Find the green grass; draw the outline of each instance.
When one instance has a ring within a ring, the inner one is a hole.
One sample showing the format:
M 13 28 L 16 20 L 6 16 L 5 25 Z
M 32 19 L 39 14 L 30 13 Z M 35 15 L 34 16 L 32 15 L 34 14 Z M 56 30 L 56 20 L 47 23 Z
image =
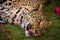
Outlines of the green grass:
M 2 30 L 3 31 L 7 29 L 10 30 L 10 33 L 0 32 L 0 40 L 60 40 L 60 15 L 56 15 L 54 9 L 55 11 L 55 8 L 60 6 L 59 3 L 60 5 L 60 3 L 55 0 L 51 1 L 51 3 L 45 7 L 45 12 L 48 18 L 52 21 L 52 25 L 48 28 L 44 34 L 38 37 L 33 37 L 29 38 L 24 35 L 24 31 L 25 30 L 21 29 L 21 27 L 10 24 L 5 25 L 1 28 L 3 29 L 0 28 L 1 31 Z

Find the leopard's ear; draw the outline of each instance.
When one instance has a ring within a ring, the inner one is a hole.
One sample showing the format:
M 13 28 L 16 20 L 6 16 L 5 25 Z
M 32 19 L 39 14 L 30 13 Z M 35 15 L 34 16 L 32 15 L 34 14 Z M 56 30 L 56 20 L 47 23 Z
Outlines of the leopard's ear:
M 49 25 L 52 25 L 52 21 L 49 21 L 48 26 L 49 28 Z
M 44 6 L 45 8 L 45 2 L 46 4 L 47 0 L 40 0 L 39 6 L 38 9 L 39 11 L 43 11 Z

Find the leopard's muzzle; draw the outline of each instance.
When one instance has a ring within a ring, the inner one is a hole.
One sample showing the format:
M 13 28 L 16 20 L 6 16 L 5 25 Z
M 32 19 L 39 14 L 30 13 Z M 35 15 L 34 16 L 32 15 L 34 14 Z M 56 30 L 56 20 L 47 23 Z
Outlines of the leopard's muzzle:
M 40 36 L 38 35 L 40 35 L 38 31 L 39 30 L 33 29 L 32 30 L 33 26 L 30 24 L 28 24 L 25 31 L 25 35 L 28 37 Z

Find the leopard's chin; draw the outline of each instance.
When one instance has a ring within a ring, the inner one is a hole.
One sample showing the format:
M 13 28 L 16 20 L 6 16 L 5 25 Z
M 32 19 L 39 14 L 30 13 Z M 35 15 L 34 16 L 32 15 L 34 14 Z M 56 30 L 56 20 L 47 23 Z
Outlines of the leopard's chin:
M 30 32 L 26 30 L 25 33 L 26 38 L 27 37 L 31 37 L 30 33 L 28 33 Z
M 29 32 L 31 37 L 41 36 L 40 35 L 39 33 L 34 33 L 30 28 Z
M 33 32 L 32 29 L 27 30 L 29 31 L 25 31 L 25 35 L 28 37 L 36 37 L 41 35 L 37 33 L 35 33 Z

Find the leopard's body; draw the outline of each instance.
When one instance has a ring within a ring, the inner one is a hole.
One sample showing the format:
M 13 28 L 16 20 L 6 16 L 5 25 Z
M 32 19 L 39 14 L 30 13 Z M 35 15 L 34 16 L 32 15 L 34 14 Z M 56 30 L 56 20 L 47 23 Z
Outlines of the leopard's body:
M 46 16 L 43 11 L 38 10 L 40 5 L 43 6 L 40 4 L 40 0 L 33 0 L 35 1 L 31 0 L 19 0 L 21 1 L 15 0 L 17 1 L 13 0 L 7 0 L 9 1 L 4 1 L 6 2 L 2 3 L 2 5 L 0 5 L 0 12 L 1 10 L 0 15 L 2 18 L 2 19 L 8 21 L 9 23 L 13 23 L 14 25 L 18 25 L 25 29 L 25 33 L 26 31 L 30 32 L 27 30 L 32 29 L 33 34 L 34 33 L 38 32 L 36 33 L 39 34 L 43 33 L 43 32 L 47 27 L 49 23 L 49 21 L 48 21 Z M 28 33 L 25 34 L 30 36 L 30 34 L 26 34 Z M 12 3 L 9 3 L 10 2 Z M 8 4 L 9 4 L 9 5 L 8 6 Z

